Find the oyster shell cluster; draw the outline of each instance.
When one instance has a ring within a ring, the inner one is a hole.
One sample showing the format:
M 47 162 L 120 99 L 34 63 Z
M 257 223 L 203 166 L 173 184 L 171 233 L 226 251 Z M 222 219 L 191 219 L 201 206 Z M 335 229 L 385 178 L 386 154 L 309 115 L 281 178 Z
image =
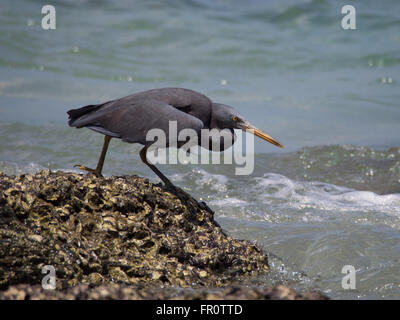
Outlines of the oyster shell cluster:
M 57 289 L 69 288 L 79 285 L 95 286 L 113 283 L 125 285 L 144 285 L 189 287 L 198 286 L 224 286 L 243 276 L 268 271 L 267 257 L 256 245 L 226 236 L 213 217 L 213 212 L 203 203 L 199 203 L 185 193 L 176 195 L 157 185 L 152 184 L 146 179 L 134 176 L 97 178 L 91 175 L 61 172 L 41 171 L 35 174 L 9 176 L 0 173 L 0 290 L 4 290 L 11 285 L 23 284 L 40 285 L 43 277 L 42 266 L 49 265 L 55 268 Z

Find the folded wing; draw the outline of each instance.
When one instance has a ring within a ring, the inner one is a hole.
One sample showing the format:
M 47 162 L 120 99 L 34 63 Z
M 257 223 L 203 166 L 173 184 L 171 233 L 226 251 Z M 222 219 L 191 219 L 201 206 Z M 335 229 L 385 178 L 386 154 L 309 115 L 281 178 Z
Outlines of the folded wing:
M 112 137 L 119 138 L 126 142 L 133 143 L 140 143 L 146 145 L 151 144 L 153 141 L 146 141 L 146 136 L 149 130 L 154 129 L 160 129 L 165 133 L 167 140 L 170 134 L 170 121 L 176 121 L 176 125 L 178 133 L 183 129 L 189 128 L 194 130 L 198 133 L 204 126 L 204 123 L 196 117 L 186 112 L 191 110 L 190 105 L 182 106 L 182 108 L 168 104 L 163 101 L 155 100 L 151 98 L 139 101 L 123 99 L 111 101 L 100 105 L 93 105 L 68 111 L 70 117 L 69 124 L 70 126 L 79 128 L 86 127 L 95 131 Z

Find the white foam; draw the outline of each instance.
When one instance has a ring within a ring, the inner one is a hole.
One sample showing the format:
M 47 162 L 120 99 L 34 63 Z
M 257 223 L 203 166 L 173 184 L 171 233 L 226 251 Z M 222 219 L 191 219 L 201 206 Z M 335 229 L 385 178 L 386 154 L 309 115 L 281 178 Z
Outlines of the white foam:
M 325 210 L 356 211 L 377 211 L 393 213 L 400 213 L 400 194 L 379 195 L 369 191 L 359 191 L 348 188 L 320 182 L 306 182 L 294 181 L 282 175 L 271 173 L 267 173 L 261 178 L 256 178 L 256 187 L 260 190 L 264 190 L 264 194 L 260 196 L 263 200 L 268 202 L 268 199 L 278 199 L 285 200 L 290 207 L 303 209 L 307 207 Z
M 182 182 L 188 179 L 194 179 L 197 186 L 207 186 L 212 190 L 225 193 L 227 190 L 227 184 L 229 180 L 226 176 L 218 174 L 211 174 L 201 168 L 197 169 L 194 169 L 187 173 L 183 174 L 176 174 L 172 175 L 172 180 L 175 182 Z
M 46 168 L 36 163 L 31 162 L 31 163 L 25 165 L 21 165 L 13 162 L 8 162 L 0 161 L 0 171 L 8 175 L 17 175 L 26 173 L 31 174 L 33 174 L 41 170 L 47 169 Z
M 222 198 L 224 199 L 210 201 L 210 205 L 221 206 L 219 207 L 226 206 L 244 206 L 248 205 L 248 202 L 234 197 L 231 197 L 227 198 Z
M 289 209 L 303 210 L 304 219 L 311 220 L 320 219 L 325 211 L 338 212 L 374 212 L 394 214 L 400 217 L 400 194 L 379 195 L 369 191 L 360 191 L 345 187 L 316 181 L 309 182 L 292 180 L 283 175 L 272 173 L 266 173 L 262 177 L 248 178 L 250 183 L 246 183 L 246 187 L 233 181 L 230 184 L 230 178 L 220 174 L 212 174 L 201 168 L 182 174 L 176 174 L 172 177 L 175 182 L 192 186 L 204 196 L 207 189 L 211 189 L 207 198 L 211 205 L 222 209 L 243 207 L 251 205 L 260 213 L 265 212 L 275 212 L 281 215 Z

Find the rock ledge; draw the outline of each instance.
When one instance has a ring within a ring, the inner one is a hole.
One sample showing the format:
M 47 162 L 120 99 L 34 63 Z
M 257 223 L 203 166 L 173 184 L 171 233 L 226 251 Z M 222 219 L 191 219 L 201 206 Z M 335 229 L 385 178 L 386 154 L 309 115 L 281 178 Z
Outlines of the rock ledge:
M 184 194 L 178 197 L 145 179 L 135 176 L 100 178 L 72 173 L 41 171 L 36 174 L 11 177 L 0 173 L 0 289 L 4 289 L 10 285 L 23 283 L 40 284 L 43 277 L 41 270 L 44 265 L 52 265 L 56 271 L 58 288 L 65 288 L 81 284 L 98 285 L 111 282 L 129 285 L 136 284 L 191 286 L 222 286 L 241 276 L 268 271 L 267 258 L 258 247 L 246 241 L 237 240 L 226 236 L 213 218 L 213 212 L 205 205 Z
M 134 176 L 99 178 L 89 175 L 61 172 L 41 171 L 35 174 L 26 174 L 15 177 L 0 173 L 0 291 L 0 299 L 321 299 L 325 297 L 318 293 L 297 294 L 291 289 L 281 286 L 270 288 L 246 288 L 237 284 L 246 276 L 266 273 L 268 269 L 267 256 L 254 244 L 226 236 L 213 217 L 214 213 L 204 203 L 200 203 L 181 190 L 177 196 L 161 186 L 152 184 L 146 179 Z M 41 285 L 43 277 L 42 268 L 47 265 L 53 266 L 56 273 L 56 290 L 44 290 Z

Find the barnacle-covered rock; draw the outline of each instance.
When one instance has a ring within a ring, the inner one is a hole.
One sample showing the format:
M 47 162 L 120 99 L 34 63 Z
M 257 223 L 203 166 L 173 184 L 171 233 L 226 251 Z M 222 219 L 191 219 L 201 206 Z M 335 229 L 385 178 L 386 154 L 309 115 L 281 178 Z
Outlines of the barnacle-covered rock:
M 44 276 L 41 271 L 43 266 L 50 265 L 55 268 L 58 289 L 81 285 L 95 286 L 108 284 L 169 286 L 174 285 L 182 287 L 205 286 L 224 286 L 243 276 L 268 271 L 267 258 L 257 246 L 246 241 L 233 239 L 225 235 L 213 218 L 213 212 L 203 203 L 199 203 L 184 192 L 178 196 L 147 180 L 136 176 L 97 178 L 92 175 L 59 172 L 41 171 L 33 175 L 8 176 L 0 173 L 0 290 L 5 290 L 11 285 L 25 284 L 40 285 Z
M 267 288 L 256 287 L 250 288 L 243 286 L 230 286 L 222 288 L 215 288 L 211 289 L 205 288 L 187 289 L 168 287 L 161 288 L 156 287 L 123 286 L 115 284 L 108 284 L 91 288 L 89 285 L 80 285 L 64 290 L 45 290 L 39 285 L 32 286 L 26 285 L 21 285 L 11 286 L 6 290 L 0 293 L 0 300 L 23 300 L 27 299 L 54 300 L 58 299 L 69 300 L 118 300 L 144 300 L 205 300 L 219 300 L 223 299 L 232 300 L 242 300 L 246 299 L 257 300 L 327 300 L 329 298 L 317 291 L 309 291 L 302 293 L 297 293 L 293 289 L 280 285 Z

